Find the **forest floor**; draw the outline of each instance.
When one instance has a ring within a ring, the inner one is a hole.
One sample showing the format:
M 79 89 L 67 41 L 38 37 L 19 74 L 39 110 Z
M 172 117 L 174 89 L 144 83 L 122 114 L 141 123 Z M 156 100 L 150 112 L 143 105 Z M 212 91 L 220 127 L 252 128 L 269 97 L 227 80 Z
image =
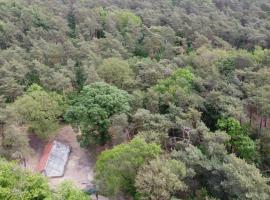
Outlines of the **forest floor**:
M 53 178 L 49 178 L 49 183 L 52 188 L 58 185 L 62 182 L 67 180 L 72 182 L 78 187 L 82 189 L 88 187 L 92 187 L 92 182 L 94 178 L 94 168 L 96 160 L 96 150 L 91 151 L 81 148 L 76 138 L 76 134 L 70 126 L 64 126 L 59 130 L 54 139 L 67 145 L 71 146 L 71 153 L 69 157 L 68 164 L 67 162 L 65 173 L 63 177 Z M 38 139 L 34 136 L 30 136 L 30 144 L 34 151 L 33 155 L 26 160 L 26 168 L 32 171 L 36 171 L 38 164 L 42 154 L 43 149 L 46 143 Z M 107 198 L 99 197 L 100 200 L 104 200 Z M 92 198 L 95 199 L 95 197 Z

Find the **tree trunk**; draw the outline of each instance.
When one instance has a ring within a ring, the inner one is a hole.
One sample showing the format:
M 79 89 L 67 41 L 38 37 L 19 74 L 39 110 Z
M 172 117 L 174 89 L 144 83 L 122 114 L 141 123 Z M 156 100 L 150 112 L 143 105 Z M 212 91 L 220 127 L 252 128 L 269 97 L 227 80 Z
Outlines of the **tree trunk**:
M 26 160 L 23 156 L 22 160 L 24 167 L 25 169 L 26 167 Z
M 2 124 L 0 124 L 0 135 L 2 139 L 2 142 L 5 138 L 4 129 L 4 125 Z
M 261 117 L 260 122 L 260 131 L 262 129 L 263 119 L 263 117 Z
M 252 110 L 250 108 L 250 114 L 249 115 L 250 121 L 250 125 L 252 125 Z
M 242 116 L 241 114 L 240 118 L 239 122 L 240 120 L 240 125 L 242 125 Z
M 264 127 L 267 127 L 267 117 L 265 117 L 264 122 Z

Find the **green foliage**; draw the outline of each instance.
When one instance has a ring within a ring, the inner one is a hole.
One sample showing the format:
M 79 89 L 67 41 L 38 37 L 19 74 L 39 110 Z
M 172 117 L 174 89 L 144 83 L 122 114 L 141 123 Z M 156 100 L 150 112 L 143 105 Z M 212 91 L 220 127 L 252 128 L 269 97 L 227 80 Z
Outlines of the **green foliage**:
M 128 93 L 113 86 L 111 86 L 105 83 L 96 83 L 86 86 L 84 86 L 80 93 L 73 99 L 72 98 L 71 104 L 65 115 L 65 119 L 69 122 L 77 126 L 81 129 L 82 133 L 81 144 L 86 147 L 90 142 L 89 139 L 94 139 L 96 143 L 105 144 L 109 140 L 108 129 L 110 126 L 110 117 L 116 114 L 127 113 L 130 109 L 129 103 L 130 101 L 130 97 Z
M 86 77 L 85 72 L 82 66 L 77 62 L 75 65 L 75 76 L 76 88 L 79 90 L 81 90 L 83 87 L 85 83 L 87 78 Z
M 138 43 L 138 39 L 139 41 L 142 35 L 141 29 L 142 23 L 142 22 L 141 18 L 131 11 L 126 9 L 127 10 L 116 9 L 107 15 L 114 21 L 115 25 L 114 26 L 118 33 L 117 33 L 119 41 L 121 41 L 123 46 L 131 53 L 135 51 L 136 47 L 135 47 Z M 111 30 L 107 30 L 115 36 L 116 32 Z M 107 22 L 109 21 L 108 19 Z
M 205 99 L 204 104 L 202 118 L 204 122 L 212 131 L 216 130 L 218 120 L 223 117 L 225 118 L 233 116 L 234 117 L 238 117 L 242 113 L 244 108 L 242 107 L 241 102 L 238 98 L 239 97 L 234 97 L 230 94 L 235 92 L 233 91 L 228 91 L 224 95 L 222 91 L 216 91 L 214 90 L 209 93 Z M 230 86 L 225 86 L 228 87 Z
M 227 141 L 230 141 L 230 137 L 227 133 L 220 131 L 212 132 L 206 131 L 202 133 L 203 137 L 202 140 L 204 141 L 202 142 L 200 147 L 204 154 L 210 157 L 217 157 L 221 159 L 227 154 L 226 148 L 225 144 L 229 142 Z
M 177 69 L 172 75 L 172 76 L 166 79 L 161 81 L 155 86 L 155 90 L 156 90 L 162 93 L 168 92 L 174 94 L 176 93 L 178 89 L 182 89 L 186 92 L 188 92 L 192 89 L 193 85 L 194 75 L 189 69 Z
M 159 114 L 153 114 L 148 110 L 142 109 L 138 109 L 136 113 L 134 114 L 133 118 L 134 124 L 138 131 L 146 131 L 167 132 L 172 125 L 172 122 L 167 118 L 163 115 Z
M 221 74 L 225 74 L 223 75 L 227 76 L 231 75 L 234 71 L 235 70 L 235 66 L 234 59 L 232 58 L 228 58 L 224 60 L 220 63 L 221 68 L 220 66 L 220 70 Z
M 166 147 L 166 143 L 169 138 L 167 132 L 150 131 L 141 131 L 143 132 L 139 132 L 136 137 L 142 138 L 143 139 L 148 143 L 157 143 L 155 144 L 159 145 L 164 148 Z
M 196 198 L 194 199 L 199 200 L 216 200 L 218 199 L 209 196 L 208 191 L 204 188 L 203 188 L 198 191 L 196 191 Z
M 226 131 L 231 137 L 229 144 L 230 147 L 232 152 L 235 152 L 238 156 L 247 160 L 254 160 L 256 155 L 256 146 L 254 141 L 248 136 L 245 128 L 241 127 L 240 122 L 233 118 L 229 118 L 227 119 L 221 119 L 219 120 L 217 125 L 219 129 Z
M 50 28 L 48 20 L 48 16 L 44 13 L 43 14 L 42 10 L 35 7 L 34 7 L 32 11 L 32 22 L 34 26 L 44 28 L 42 29 L 48 30 Z
M 215 153 L 213 154 L 203 155 L 202 152 L 192 145 L 182 144 L 181 148 L 177 151 L 173 152 L 172 157 L 185 163 L 191 172 L 196 173 L 196 177 L 198 176 L 202 177 L 199 180 L 203 187 L 208 191 L 211 196 L 220 198 L 221 199 L 225 197 L 229 199 L 265 199 L 269 198 L 269 185 L 267 185 L 268 179 L 263 177 L 259 169 L 252 164 L 248 164 L 245 160 L 240 159 L 233 155 L 228 155 L 224 154 L 224 156 L 218 158 Z
M 27 171 L 22 170 L 18 165 L 17 167 L 14 163 L 10 163 L 0 159 L 0 199 L 25 200 L 35 200 L 40 199 L 47 200 L 51 200 L 51 195 L 48 184 L 45 178 L 41 175 L 31 173 Z
M 6 122 L 4 129 L 2 133 L 2 138 L 0 139 L 1 143 L 0 148 L 0 155 L 7 158 L 8 159 L 16 159 L 21 161 L 30 154 L 33 153 L 31 148 L 29 145 L 29 141 L 28 134 L 24 132 L 26 131 L 21 130 L 19 126 L 15 126 L 14 124 L 10 124 L 10 122 Z
M 52 192 L 49 187 L 47 179 L 43 176 L 39 174 L 36 174 L 32 172 L 24 170 L 19 166 L 12 162 L 8 162 L 0 158 L 0 199 L 25 200 L 79 200 L 77 199 L 85 200 L 89 200 L 89 196 L 69 182 L 65 182 L 61 184 L 61 185 L 57 187 L 55 192 Z
M 17 117 L 19 121 L 21 121 L 26 124 L 29 128 L 31 130 L 41 138 L 46 139 L 57 129 L 58 125 L 58 118 L 63 114 L 65 107 L 65 103 L 63 97 L 55 93 L 49 93 L 45 91 L 39 86 L 34 84 L 27 90 L 26 94 L 16 100 L 14 104 L 10 105 L 10 109 L 12 110 Z
M 269 136 L 263 132 L 269 132 L 270 102 L 270 83 L 269 0 L 244 1 L 220 0 L 175 0 L 171 1 L 157 0 L 127 0 L 123 1 L 115 0 L 47 0 L 0 0 L 0 130 L 1 154 L 11 159 L 21 159 L 29 153 L 28 136 L 20 126 L 28 126 L 41 137 L 47 137 L 54 131 L 65 110 L 65 103 L 62 96 L 52 91 L 71 97 L 70 107 L 65 114 L 66 119 L 82 133 L 77 135 L 82 145 L 88 145 L 91 141 L 99 144 L 116 145 L 137 134 L 148 143 L 161 144 L 163 149 L 174 151 L 175 159 L 185 163 L 187 173 L 194 177 L 185 177 L 185 183 L 190 189 L 186 192 L 170 192 L 169 197 L 178 199 L 215 197 L 222 199 L 263 199 L 267 197 L 254 185 L 246 187 L 249 183 L 254 183 L 254 177 L 244 170 L 259 171 L 242 160 L 229 158 L 228 154 L 233 153 L 251 163 L 255 162 L 257 167 L 263 172 L 269 171 Z M 139 169 L 132 171 L 132 181 L 125 189 L 125 175 L 130 173 L 129 166 L 121 172 L 121 189 L 115 189 L 117 194 L 122 192 L 135 195 L 134 181 Z M 183 130 L 188 130 L 186 140 L 173 143 L 171 138 L 167 139 L 169 133 L 182 134 Z M 163 171 L 171 179 L 175 172 L 159 167 Z M 76 193 L 71 186 L 67 186 L 66 194 Z M 264 185 L 260 178 L 255 181 L 257 185 Z M 148 172 L 149 164 L 148 160 L 143 165 Z M 249 130 L 241 125 L 249 122 Z M 119 168 L 114 162 L 110 170 Z M 115 86 L 98 83 L 102 80 Z M 252 188 L 257 191 L 255 195 L 251 194 Z M 153 186 L 159 187 L 159 183 L 153 182 Z M 198 191 L 202 191 L 203 195 L 196 195 Z M 126 92 L 133 94 L 133 99 Z M 166 164 L 169 158 L 162 161 Z M 34 84 L 41 86 L 30 86 Z
M 217 124 L 218 128 L 225 131 L 231 136 L 235 136 L 243 134 L 247 134 L 242 132 L 244 131 L 243 130 L 240 124 L 240 122 L 233 118 L 229 118 L 227 119 L 219 119 Z
M 186 175 L 186 170 L 185 166 L 182 162 L 175 160 L 169 159 L 171 160 L 162 159 L 158 158 L 158 159 L 153 160 L 141 167 L 137 174 L 136 179 L 136 183 L 135 183 L 138 193 L 139 199 L 146 200 L 167 199 L 171 199 L 172 195 L 180 191 L 186 191 L 187 187 L 183 181 Z
M 146 89 L 151 87 L 158 83 L 158 81 L 162 80 L 165 76 L 166 72 L 166 68 L 164 67 L 166 64 L 167 63 L 158 62 L 149 58 L 147 58 L 143 59 L 135 60 L 133 65 L 133 71 L 134 71 L 136 75 L 136 79 L 139 85 L 142 89 Z
M 270 88 L 268 84 L 265 85 L 261 87 L 253 88 L 252 88 L 253 90 L 248 100 L 252 104 L 256 107 L 260 115 L 265 117 L 269 117 L 270 115 L 269 109 L 270 101 L 270 95 L 269 90 Z M 261 73 L 265 73 L 264 71 Z M 261 129 L 261 124 L 260 127 Z
M 265 199 L 269 199 L 270 195 L 270 188 L 268 184 L 267 186 L 268 179 L 262 176 L 259 170 L 253 165 L 248 165 L 245 161 L 238 158 L 234 156 L 228 156 L 228 162 L 224 164 L 223 169 L 222 169 L 225 174 L 226 179 L 221 183 L 223 187 L 227 193 L 229 198 L 245 199 Z
M 57 190 L 53 196 L 53 199 L 56 200 L 91 200 L 87 194 L 86 194 L 81 190 L 73 185 L 72 182 L 64 182 L 59 186 L 58 186 Z
M 119 88 L 128 88 L 133 84 L 134 84 L 133 72 L 129 66 L 129 64 L 125 61 L 118 58 L 109 58 L 104 60 L 101 66 L 99 66 L 98 71 L 99 76 L 106 82 L 113 85 L 117 86 Z
M 71 7 L 71 9 L 68 14 L 67 18 L 69 29 L 70 27 L 69 35 L 71 38 L 75 38 L 76 36 L 76 20 L 74 12 L 74 11 Z
M 257 155 L 256 148 L 256 143 L 249 137 L 244 135 L 240 135 L 238 136 L 232 137 L 232 141 L 231 139 L 230 144 L 232 147 L 233 148 L 237 149 L 232 151 L 236 151 L 236 153 L 238 156 L 247 160 L 255 160 Z
M 261 147 L 260 150 L 262 155 L 262 159 L 269 165 L 270 165 L 270 135 L 269 131 L 264 131 L 260 139 L 261 139 L 261 144 L 260 142 Z
M 106 195 L 115 197 L 122 192 L 133 196 L 136 194 L 135 181 L 136 175 L 140 167 L 144 164 L 151 159 L 155 158 L 161 151 L 160 147 L 153 143 L 148 144 L 143 140 L 139 138 L 134 138 L 130 143 L 124 144 L 119 145 L 110 150 L 102 152 L 97 161 L 96 166 L 96 179 L 100 192 Z
M 140 18 L 141 17 L 136 16 L 134 13 L 127 10 L 118 10 L 113 13 L 115 16 L 118 30 L 124 35 L 127 33 L 125 32 L 132 31 L 132 30 L 133 27 L 140 26 L 142 22 Z

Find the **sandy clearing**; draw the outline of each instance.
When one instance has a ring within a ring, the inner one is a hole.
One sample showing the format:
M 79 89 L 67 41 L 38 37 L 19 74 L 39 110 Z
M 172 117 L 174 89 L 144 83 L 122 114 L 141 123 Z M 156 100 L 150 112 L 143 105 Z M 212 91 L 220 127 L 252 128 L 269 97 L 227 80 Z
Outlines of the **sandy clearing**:
M 71 153 L 66 167 L 65 173 L 63 177 L 53 178 L 49 178 L 49 183 L 51 187 L 55 187 L 64 181 L 71 181 L 78 187 L 82 189 L 88 186 L 92 186 L 92 182 L 94 178 L 94 169 L 97 153 L 94 147 L 91 152 L 80 147 L 79 143 L 77 142 L 76 135 L 71 126 L 65 126 L 61 128 L 53 139 L 68 145 L 70 145 L 71 149 Z M 47 143 L 43 142 L 36 137 L 32 135 L 30 138 L 30 145 L 34 151 L 33 155 L 29 156 L 26 160 L 26 168 L 32 171 L 36 171 L 43 149 L 46 144 Z M 98 200 L 108 200 L 106 197 L 99 196 Z M 94 200 L 97 198 L 94 195 L 92 198 Z
M 71 181 L 80 188 L 84 188 L 92 182 L 94 177 L 93 169 L 95 164 L 95 156 L 79 146 L 79 143 L 77 142 L 76 135 L 73 130 L 70 126 L 65 126 L 60 130 L 55 139 L 58 141 L 71 146 L 71 153 L 66 168 L 65 174 L 63 177 L 55 178 L 51 178 L 49 182 L 50 182 L 51 186 L 54 186 L 66 180 L 70 180 Z

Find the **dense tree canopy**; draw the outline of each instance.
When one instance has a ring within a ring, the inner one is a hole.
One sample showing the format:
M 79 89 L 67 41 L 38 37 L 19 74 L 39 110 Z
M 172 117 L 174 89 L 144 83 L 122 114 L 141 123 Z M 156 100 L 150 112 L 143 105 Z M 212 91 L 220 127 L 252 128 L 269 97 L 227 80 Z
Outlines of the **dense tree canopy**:
M 240 123 L 236 120 L 233 118 L 229 118 L 227 119 L 222 119 L 218 120 L 218 128 L 225 131 L 231 136 L 230 147 L 232 152 L 237 154 L 241 157 L 247 160 L 250 160 L 255 159 L 256 153 L 256 147 L 255 143 L 248 135 L 248 131 L 245 127 L 241 127 Z
M 1 159 L 0 162 L 0 195 L 1 199 L 11 199 L 18 200 L 23 199 L 27 200 L 42 199 L 50 200 L 51 199 L 51 195 L 48 184 L 45 179 L 45 178 L 40 175 L 35 175 L 29 172 L 25 171 L 24 171 L 18 166 L 12 163 L 9 163 Z
M 58 200 L 64 200 L 62 199 L 69 200 L 79 200 L 77 199 L 84 200 L 89 200 L 89 196 L 82 191 L 80 190 L 71 183 L 73 182 L 64 182 L 59 186 L 58 186 L 57 190 L 53 195 L 53 199 Z
M 31 153 L 28 133 L 34 133 L 44 140 L 51 137 L 60 123 L 71 124 L 78 133 L 77 137 L 82 146 L 87 147 L 89 152 L 92 143 L 107 148 L 98 158 L 96 169 L 96 181 L 101 193 L 115 198 L 158 199 L 166 200 L 175 199 L 219 199 L 223 200 L 240 199 L 269 199 L 270 156 L 270 85 L 270 0 L 110 0 L 0 0 L 0 155 L 8 159 L 21 161 Z M 56 190 L 56 198 L 86 198 L 74 186 L 67 183 Z M 50 195 L 46 184 L 39 178 L 32 178 L 40 183 L 42 195 Z M 16 181 L 24 186 L 25 182 L 11 176 L 11 188 L 17 188 Z M 17 195 L 17 193 L 7 189 L 0 194 Z M 25 194 L 32 195 L 32 188 L 28 188 Z M 3 166 L 14 166 L 5 162 Z M 24 190 L 19 184 L 18 189 Z
M 109 196 L 116 197 L 122 193 L 122 192 L 126 192 L 127 194 L 136 195 L 135 180 L 138 169 L 149 160 L 154 158 L 158 156 L 161 151 L 160 147 L 153 143 L 148 144 L 143 140 L 138 138 L 134 138 L 130 143 L 126 144 L 122 144 L 115 147 L 111 150 L 105 151 L 100 155 L 96 164 L 96 177 L 97 183 L 99 187 L 100 192 L 105 194 Z
M 110 58 L 104 60 L 102 65 L 98 68 L 98 73 L 100 77 L 104 79 L 107 83 L 117 86 L 119 88 L 127 88 L 134 84 L 133 75 L 133 73 L 129 66 L 129 65 L 127 62 L 117 58 Z
M 58 123 L 58 118 L 62 115 L 64 111 L 64 106 L 65 108 L 63 97 L 55 93 L 49 93 L 43 90 L 39 85 L 33 85 L 27 90 L 26 94 L 19 98 L 12 104 L 11 108 L 15 115 L 17 115 L 19 121 L 21 121 L 30 127 L 28 128 L 42 138 L 48 138 L 51 133 L 57 129 Z
M 105 83 L 94 83 L 94 84 L 86 86 L 81 91 L 76 98 L 71 100 L 71 105 L 67 112 L 65 116 L 68 121 L 78 126 L 82 131 L 83 136 L 82 140 L 82 144 L 89 144 L 89 138 L 95 138 L 96 141 L 101 144 L 105 144 L 109 137 L 108 133 L 108 129 L 110 125 L 110 117 L 116 114 L 127 113 L 131 107 L 129 105 L 130 97 L 128 93 L 113 86 L 111 86 Z
M 184 164 L 179 161 L 173 160 L 167 160 L 157 159 L 151 161 L 140 169 L 137 175 L 136 180 L 136 187 L 139 193 L 138 195 L 140 199 L 154 200 L 159 199 L 171 199 L 172 195 L 179 191 L 185 191 L 187 188 L 185 184 L 182 180 L 186 175 L 186 169 Z

